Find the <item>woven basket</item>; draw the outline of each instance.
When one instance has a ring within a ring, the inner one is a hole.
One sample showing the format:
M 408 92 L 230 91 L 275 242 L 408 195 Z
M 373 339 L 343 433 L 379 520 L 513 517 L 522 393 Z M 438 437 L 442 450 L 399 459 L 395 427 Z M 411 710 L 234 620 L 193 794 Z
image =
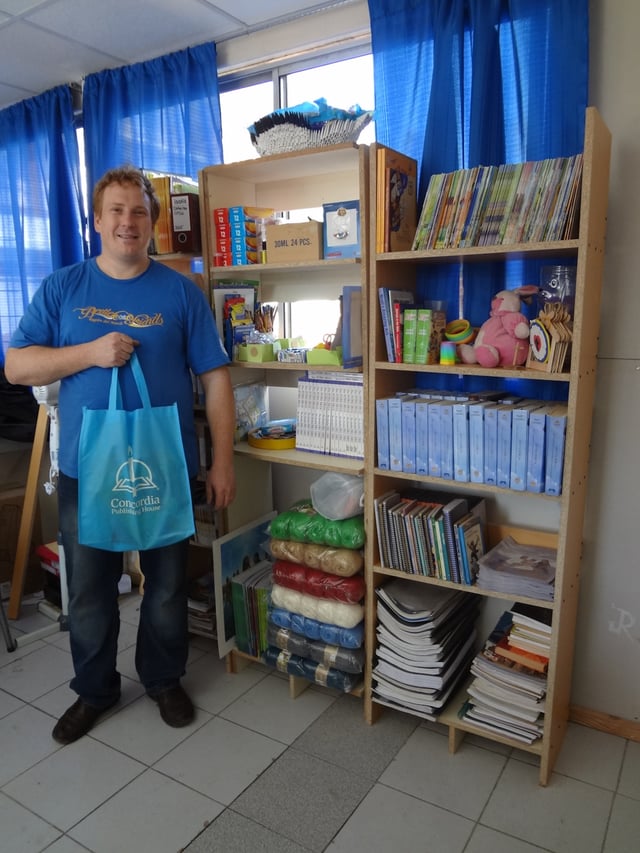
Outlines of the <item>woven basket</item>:
M 278 116 L 279 122 L 260 131 L 259 124 L 269 125 L 271 117 L 267 116 L 255 124 L 256 130 L 251 134 L 253 145 L 261 156 L 269 155 L 352 142 L 356 142 L 361 132 L 371 120 L 371 113 L 366 112 L 352 119 L 332 119 L 316 126 L 306 125 L 301 121 L 299 114 L 295 116 L 296 121 L 287 121 L 286 117 Z

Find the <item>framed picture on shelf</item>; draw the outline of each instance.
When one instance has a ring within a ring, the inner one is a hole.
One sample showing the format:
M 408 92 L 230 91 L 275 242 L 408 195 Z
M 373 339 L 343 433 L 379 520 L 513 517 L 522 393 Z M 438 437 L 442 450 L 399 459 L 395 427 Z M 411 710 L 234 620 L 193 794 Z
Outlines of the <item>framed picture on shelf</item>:
M 217 637 L 219 656 L 223 657 L 236 647 L 235 638 L 235 627 L 232 602 L 231 585 L 232 578 L 244 570 L 270 557 L 268 547 L 270 522 L 277 514 L 273 511 L 213 541 L 213 565 Z

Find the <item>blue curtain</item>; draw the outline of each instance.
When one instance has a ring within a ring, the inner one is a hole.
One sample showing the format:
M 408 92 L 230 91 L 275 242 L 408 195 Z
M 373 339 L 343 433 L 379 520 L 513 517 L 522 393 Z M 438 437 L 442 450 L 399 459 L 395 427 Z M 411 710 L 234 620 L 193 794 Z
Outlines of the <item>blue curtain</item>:
M 469 167 L 573 155 L 583 149 L 584 120 L 588 94 L 588 0 L 368 0 L 374 65 L 376 140 L 417 159 L 419 171 L 419 206 L 431 174 Z M 491 295 L 505 287 L 539 283 L 539 262 L 458 267 L 449 264 L 420 275 L 419 284 L 421 298 L 448 299 L 448 318 L 463 315 L 478 326 L 488 315 Z
M 199 170 L 205 166 L 222 162 L 222 145 L 216 50 L 214 43 L 207 43 L 148 61 L 108 70 L 87 76 L 84 86 L 85 157 L 90 188 L 106 170 L 128 162 L 144 169 L 175 174 L 197 178 Z M 91 254 L 99 252 L 99 240 L 91 227 Z
M 56 268 L 82 260 L 86 254 L 83 236 L 84 218 L 80 180 L 79 156 L 70 89 L 64 85 L 0 111 L 0 338 L 2 362 L 10 337 L 42 279 Z

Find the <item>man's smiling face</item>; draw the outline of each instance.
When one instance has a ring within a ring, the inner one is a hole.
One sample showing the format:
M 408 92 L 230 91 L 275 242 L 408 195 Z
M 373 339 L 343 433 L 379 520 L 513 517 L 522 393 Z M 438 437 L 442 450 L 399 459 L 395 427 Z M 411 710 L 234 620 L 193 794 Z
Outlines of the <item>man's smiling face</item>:
M 95 230 L 101 235 L 102 255 L 118 264 L 128 263 L 137 264 L 146 259 L 149 243 L 152 236 L 153 228 L 150 211 L 149 201 L 138 186 L 131 184 L 121 184 L 115 183 L 105 187 L 100 214 L 94 216 Z

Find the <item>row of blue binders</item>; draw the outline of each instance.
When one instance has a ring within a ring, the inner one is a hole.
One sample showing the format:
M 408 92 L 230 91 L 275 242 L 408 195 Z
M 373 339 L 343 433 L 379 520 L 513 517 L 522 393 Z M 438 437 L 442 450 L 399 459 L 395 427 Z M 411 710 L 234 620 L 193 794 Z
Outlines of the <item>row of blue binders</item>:
M 377 467 L 384 471 L 395 471 L 459 482 L 482 483 L 503 488 L 557 496 L 561 494 L 567 421 L 567 404 L 505 395 L 498 392 L 482 392 L 466 395 L 418 389 L 410 392 L 376 400 Z

